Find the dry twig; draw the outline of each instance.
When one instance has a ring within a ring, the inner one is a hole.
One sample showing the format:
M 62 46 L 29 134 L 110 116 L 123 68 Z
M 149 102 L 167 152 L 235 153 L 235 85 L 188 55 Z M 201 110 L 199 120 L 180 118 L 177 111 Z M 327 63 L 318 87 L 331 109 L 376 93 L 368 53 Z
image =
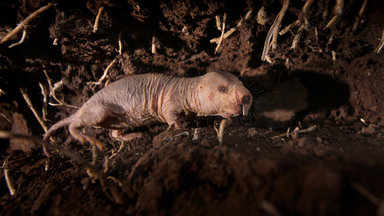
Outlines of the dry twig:
M 115 59 L 111 62 L 110 63 L 104 71 L 104 72 L 101 78 L 96 82 L 87 82 L 87 84 L 100 85 L 102 84 L 103 80 L 107 77 L 108 73 L 108 72 L 113 65 L 116 61 L 116 59 Z
M 19 24 L 18 24 L 16 28 L 15 28 L 3 38 L 2 39 L 0 42 L 0 44 L 2 44 L 6 42 L 15 36 L 18 32 L 22 30 L 24 26 L 26 26 L 29 22 L 37 17 L 41 14 L 49 9 L 53 4 L 54 3 L 48 3 L 47 5 L 42 7 L 34 12 L 25 19 Z
M 98 11 L 97 16 L 96 16 L 93 28 L 93 33 L 96 33 L 98 29 L 99 24 L 99 20 L 102 12 L 104 8 L 105 7 L 100 7 Z
M 264 61 L 269 59 L 268 54 L 269 51 L 272 46 L 272 49 L 276 49 L 277 45 L 277 39 L 279 30 L 281 26 L 281 22 L 288 8 L 289 4 L 289 0 L 284 0 L 282 8 L 276 18 L 269 31 L 268 32 L 264 45 L 264 48 L 262 53 L 261 60 Z

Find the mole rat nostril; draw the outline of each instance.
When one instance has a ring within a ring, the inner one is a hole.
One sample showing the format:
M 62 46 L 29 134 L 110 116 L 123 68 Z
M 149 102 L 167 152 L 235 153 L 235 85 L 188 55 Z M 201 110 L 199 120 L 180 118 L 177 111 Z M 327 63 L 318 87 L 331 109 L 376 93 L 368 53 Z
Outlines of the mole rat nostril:
M 250 99 L 250 95 L 247 95 L 243 96 L 242 100 L 242 104 L 244 105 L 249 103 Z

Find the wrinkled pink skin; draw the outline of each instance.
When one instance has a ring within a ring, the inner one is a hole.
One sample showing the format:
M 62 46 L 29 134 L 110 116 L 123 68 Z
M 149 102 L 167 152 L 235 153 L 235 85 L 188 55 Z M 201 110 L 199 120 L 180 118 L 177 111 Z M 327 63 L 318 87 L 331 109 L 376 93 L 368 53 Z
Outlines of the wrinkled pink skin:
M 82 143 L 86 140 L 92 144 L 97 145 L 101 150 L 102 146 L 100 141 L 93 137 L 84 134 L 80 129 L 86 127 L 99 126 L 108 129 L 116 129 L 133 128 L 158 122 L 163 122 L 176 129 L 180 129 L 184 128 L 181 114 L 195 113 L 199 116 L 221 116 L 225 118 L 231 118 L 238 115 L 242 112 L 246 115 L 252 102 L 252 97 L 249 91 L 245 88 L 240 80 L 232 74 L 225 72 L 220 73 L 214 72 L 210 72 L 202 76 L 190 78 L 183 78 L 170 76 L 162 74 L 148 74 L 136 75 L 124 78 L 112 83 L 101 90 L 94 95 L 85 103 L 79 109 L 76 113 L 58 122 L 51 127 L 43 137 L 47 141 L 54 131 L 68 124 L 71 135 Z

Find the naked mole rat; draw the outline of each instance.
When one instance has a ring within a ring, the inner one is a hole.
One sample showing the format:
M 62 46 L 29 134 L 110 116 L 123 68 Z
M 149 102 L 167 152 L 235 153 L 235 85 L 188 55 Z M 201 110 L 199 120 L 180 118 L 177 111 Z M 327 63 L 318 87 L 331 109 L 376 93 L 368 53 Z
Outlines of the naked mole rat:
M 85 127 L 97 126 L 108 129 L 123 129 L 127 128 L 132 129 L 139 126 L 147 125 L 157 122 L 163 122 L 176 129 L 180 129 L 184 128 L 182 121 L 182 111 L 186 116 L 190 113 L 195 113 L 199 116 L 221 116 L 228 119 L 240 114 L 247 115 L 252 102 L 252 97 L 250 93 L 239 79 L 231 73 L 225 72 L 209 72 L 202 76 L 189 78 L 177 77 L 161 74 L 155 74 L 153 73 L 129 76 L 116 81 L 105 87 L 96 93 L 87 101 L 72 115 L 56 123 L 45 134 L 43 139 L 47 142 L 53 132 L 62 127 L 69 125 L 69 132 L 76 139 L 82 143 L 86 140 L 100 149 L 102 149 L 102 145 L 100 141 L 84 133 L 79 129 Z

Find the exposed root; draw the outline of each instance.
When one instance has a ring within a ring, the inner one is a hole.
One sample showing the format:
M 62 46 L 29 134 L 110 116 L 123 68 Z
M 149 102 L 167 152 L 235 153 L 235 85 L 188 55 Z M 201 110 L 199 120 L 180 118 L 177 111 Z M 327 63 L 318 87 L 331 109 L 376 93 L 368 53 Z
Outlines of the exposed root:
M 20 91 L 22 95 L 28 106 L 31 110 L 42 127 L 45 133 L 48 129 L 44 122 L 34 107 L 29 97 L 25 91 L 23 90 L 25 89 L 20 88 Z
M 356 183 L 352 183 L 351 185 L 358 193 L 366 198 L 372 203 L 376 205 L 379 205 L 380 201 L 380 199 L 378 198 L 373 194 L 365 188 L 360 185 Z
M 294 37 L 293 42 L 292 40 L 292 44 L 290 48 L 290 49 L 294 49 L 296 48 L 298 43 L 300 40 L 300 39 L 305 27 L 303 26 L 305 25 L 301 25 L 298 31 Z
M 335 62 L 336 60 L 336 52 L 332 50 L 331 52 L 332 56 L 332 61 Z
M 314 0 L 306 0 L 306 1 L 301 11 L 301 13 L 296 21 L 289 25 L 283 30 L 278 34 L 282 35 L 289 31 L 295 27 L 299 25 L 304 25 L 305 29 L 306 29 L 309 23 L 308 22 L 308 11 L 312 4 L 313 4 Z
M 258 12 L 257 15 L 257 23 L 261 25 L 265 25 L 267 21 L 267 14 L 264 7 L 261 7 Z
M 175 137 L 188 137 L 189 136 L 189 132 L 187 131 L 183 131 L 185 132 L 182 132 L 178 134 L 175 135 Z
M 33 105 L 29 97 L 25 91 L 23 90 L 25 89 L 20 88 L 20 91 L 22 95 L 28 106 L 31 110 L 35 116 L 35 117 L 42 127 L 45 133 L 48 129 L 44 122 L 36 110 L 33 106 Z M 44 153 L 48 158 L 52 156 L 51 155 L 47 149 L 45 143 L 42 144 Z M 52 137 L 51 140 L 52 141 L 53 141 Z
M 24 42 L 26 36 L 26 32 L 27 33 L 25 29 L 24 28 L 21 39 L 17 42 L 13 44 L 12 44 L 7 48 L 12 48 L 21 44 Z
M 98 149 L 96 145 L 92 145 L 92 160 L 91 164 L 95 166 L 96 165 L 97 159 L 99 155 Z
M 104 79 L 106 79 L 107 75 L 108 77 L 108 72 L 113 65 L 116 61 L 116 59 L 115 59 L 111 62 L 110 63 L 104 71 L 104 72 L 101 78 L 96 82 L 87 82 L 87 84 L 100 85 L 101 85 Z
M 308 20 L 308 11 L 314 1 L 315 0 L 306 0 L 306 1 L 297 20 L 291 24 L 289 25 L 281 31 L 280 30 L 279 34 L 282 35 L 291 30 L 297 26 L 300 25 L 299 29 L 303 29 L 301 28 L 307 29 L 308 25 L 309 25 Z
M 1 130 L 0 131 L 0 138 L 3 139 L 9 139 L 11 137 L 11 133 L 9 131 Z
M 119 34 L 118 39 L 118 45 L 119 47 L 118 52 L 121 56 L 122 52 L 122 45 L 121 36 L 123 31 L 122 30 Z
M 223 144 L 224 132 L 226 125 L 227 121 L 228 121 L 227 119 L 223 119 L 220 124 L 220 125 L 217 135 L 218 139 L 220 144 Z
M 45 88 L 42 84 L 42 83 L 39 82 L 39 87 L 41 88 L 41 92 L 43 96 L 42 114 L 42 117 L 43 121 L 47 121 L 47 117 L 46 119 L 47 113 L 47 107 L 48 97 L 47 92 Z
M 217 47 L 216 45 L 215 51 L 214 53 L 216 54 L 218 50 L 219 49 L 222 42 L 224 38 L 225 29 L 226 21 L 226 12 L 223 17 L 223 20 L 221 30 L 221 35 L 218 42 L 217 43 Z M 218 27 L 218 24 L 217 25 Z
M 383 216 L 384 214 L 384 199 L 380 199 L 371 192 L 367 190 L 367 189 L 356 183 L 352 183 L 351 185 L 357 192 L 368 200 L 373 204 L 377 206 L 377 215 L 379 216 Z
M 154 36 L 152 36 L 152 41 L 151 52 L 152 54 L 156 54 L 157 53 L 156 46 L 156 37 Z
M 97 32 L 99 24 L 99 20 L 102 12 L 104 8 L 105 7 L 100 7 L 98 11 L 97 16 L 96 16 L 93 28 L 93 31 L 91 32 L 95 33 Z
M 379 54 L 384 45 L 384 28 L 382 34 L 381 38 L 380 43 L 376 49 L 375 48 L 375 52 Z
M 243 22 L 249 19 L 252 13 L 252 10 L 251 10 L 249 11 L 248 11 L 244 18 L 240 19 L 240 20 L 235 27 L 232 27 L 231 29 L 224 33 L 223 38 L 224 39 L 228 38 L 231 35 L 240 27 L 242 26 Z M 216 16 L 216 26 L 219 31 L 222 31 L 222 25 L 218 16 Z M 214 38 L 210 40 L 210 43 L 219 43 L 221 36 L 220 37 Z
M 8 94 L 0 88 L 0 96 L 3 95 Z
M 88 162 L 83 158 L 77 154 L 60 146 L 48 142 L 44 142 L 40 137 L 31 136 L 19 134 L 12 134 L 8 131 L 0 131 L 0 137 L 8 139 L 11 138 L 19 138 L 29 140 L 42 145 L 46 145 L 47 147 L 52 149 L 65 156 L 73 160 L 85 168 L 90 175 L 90 176 L 98 180 L 100 184 L 105 195 L 113 202 L 119 204 L 123 203 L 122 197 L 115 187 L 108 182 L 105 174 L 96 167 Z
M 125 146 L 125 142 L 123 141 L 122 140 L 119 148 L 116 153 L 115 151 L 114 153 L 114 150 L 112 150 L 112 152 L 111 157 L 110 155 L 108 159 L 110 160 L 114 158 L 119 153 L 123 150 Z
M 220 19 L 220 17 L 219 16 L 215 16 L 216 24 L 216 26 L 217 30 L 222 31 L 222 25 Z
M 55 5 L 52 3 L 48 3 L 47 5 L 42 7 L 34 12 L 25 19 L 19 24 L 18 24 L 16 28 L 15 28 L 3 38 L 1 39 L 0 44 L 2 44 L 8 41 L 12 38 L 26 26 L 29 22 L 37 17 L 41 14 L 46 11 L 53 5 Z
M 9 174 L 8 164 L 8 160 L 6 158 L 3 163 L 3 167 L 4 175 L 7 187 L 8 187 L 9 192 L 11 196 L 15 195 L 16 191 L 13 185 L 13 182 Z
M 334 16 L 332 18 L 325 27 L 324 29 L 327 29 L 333 26 L 338 20 L 341 15 L 342 15 L 344 3 L 344 0 L 336 0 L 336 4 L 334 8 Z
M 291 138 L 289 137 L 294 137 L 298 134 L 307 133 L 311 132 L 315 130 L 317 126 L 315 125 L 312 126 L 305 129 L 301 129 L 301 130 L 297 127 L 291 132 L 290 133 L 290 128 L 288 128 L 287 132 L 276 136 L 270 137 L 271 139 L 275 139 L 284 137 Z
M 260 202 L 260 208 L 266 212 L 268 216 L 269 215 L 274 216 L 279 216 L 281 215 L 277 209 L 273 204 L 265 200 Z
M 12 121 L 9 119 L 11 118 L 9 118 L 4 114 L 0 112 L 0 115 L 10 124 L 12 124 Z
M 110 161 L 108 156 L 105 156 L 104 159 L 103 168 L 103 172 L 106 173 L 107 173 L 109 169 Z
M 281 25 L 281 22 L 288 8 L 289 4 L 289 0 L 284 0 L 282 8 L 277 16 L 270 29 L 268 32 L 264 45 L 264 46 L 261 58 L 262 61 L 267 61 L 270 62 L 268 55 L 270 48 L 275 49 L 277 48 L 277 41 L 278 33 L 280 29 Z
M 55 83 L 53 87 L 52 86 L 52 82 L 46 70 L 43 70 L 44 73 L 46 77 L 49 87 L 49 91 L 50 91 L 49 95 L 53 97 L 58 103 L 59 104 L 49 103 L 51 102 L 47 103 L 52 106 L 65 106 L 70 108 L 74 108 L 77 109 L 78 107 L 76 106 L 67 104 L 61 100 L 57 98 L 56 94 L 55 96 L 55 91 L 60 87 L 62 86 L 63 82 L 62 80 L 58 82 Z
M 356 18 L 355 19 L 352 30 L 355 31 L 356 31 L 359 25 L 359 24 L 363 22 L 362 18 L 363 16 L 363 14 L 365 10 L 368 0 L 364 0 L 364 1 L 360 9 Z
M 300 24 L 300 20 L 299 19 L 289 25 L 279 32 L 279 35 L 283 35 L 294 28 Z
M 304 30 L 308 29 L 309 24 L 308 19 L 308 11 L 314 0 L 307 0 L 304 5 L 298 18 L 296 21 L 289 25 L 281 31 L 278 33 L 281 35 L 285 34 L 286 32 L 290 31 L 297 26 L 299 26 L 298 29 L 298 30 L 292 42 L 291 48 L 289 49 L 294 49 L 296 48 L 299 41 Z
M 194 131 L 193 137 L 192 140 L 196 140 L 195 141 L 200 139 L 200 129 L 199 128 L 195 128 Z

